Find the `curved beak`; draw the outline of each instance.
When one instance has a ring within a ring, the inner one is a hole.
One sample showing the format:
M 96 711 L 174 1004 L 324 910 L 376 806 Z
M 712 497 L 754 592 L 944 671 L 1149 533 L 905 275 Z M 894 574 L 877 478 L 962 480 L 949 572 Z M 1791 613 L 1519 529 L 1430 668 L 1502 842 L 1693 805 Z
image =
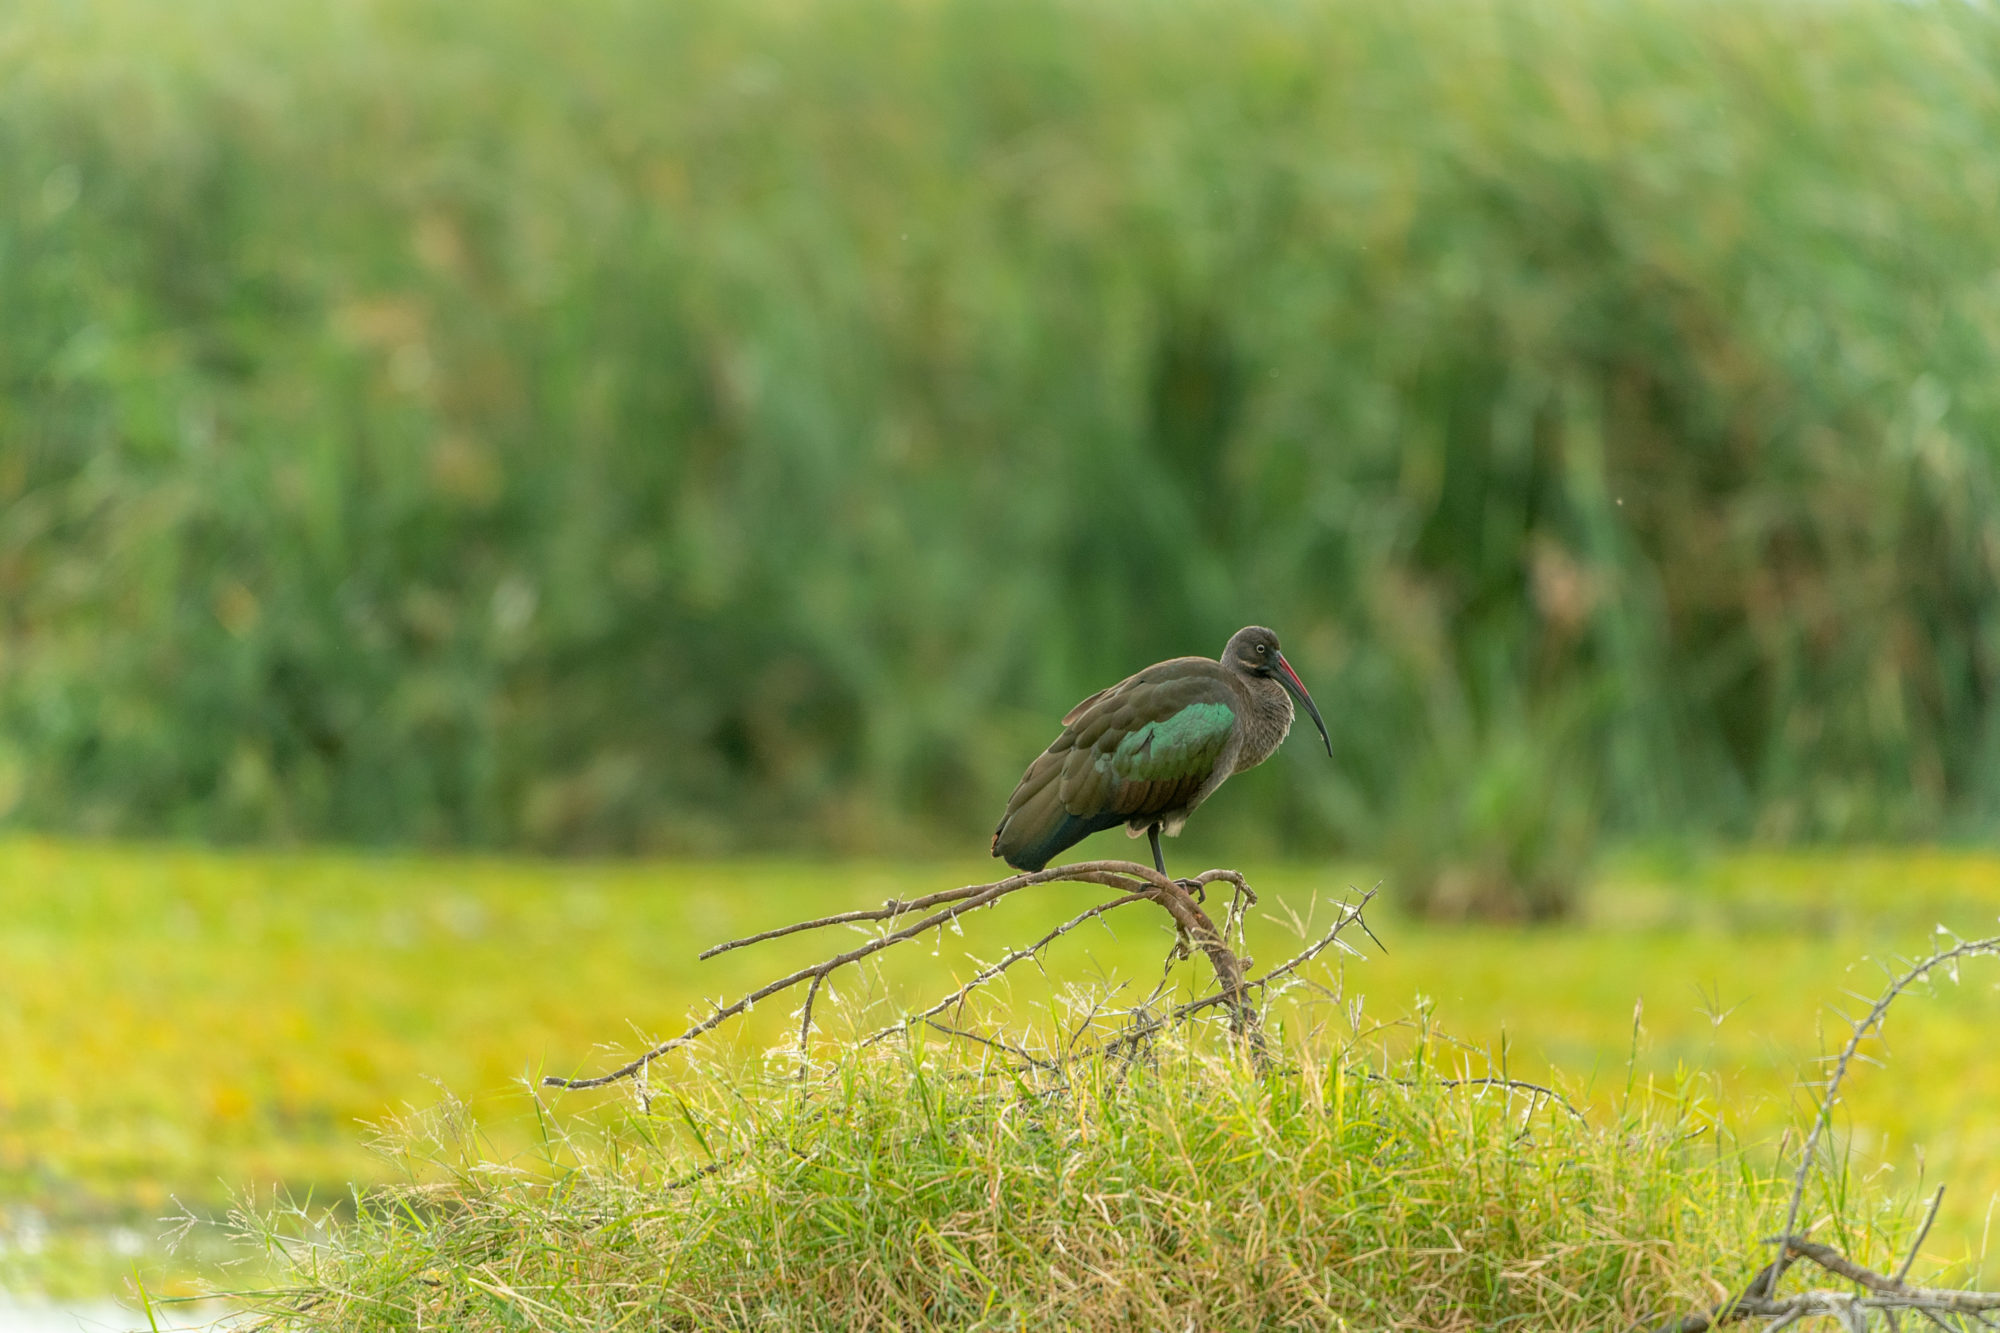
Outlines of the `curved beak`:
M 1325 744 L 1329 758 L 1333 756 L 1330 739 L 1320 713 L 1303 683 L 1280 651 L 1277 655 L 1277 665 L 1281 669 L 1277 679 L 1305 709 L 1319 731 Z

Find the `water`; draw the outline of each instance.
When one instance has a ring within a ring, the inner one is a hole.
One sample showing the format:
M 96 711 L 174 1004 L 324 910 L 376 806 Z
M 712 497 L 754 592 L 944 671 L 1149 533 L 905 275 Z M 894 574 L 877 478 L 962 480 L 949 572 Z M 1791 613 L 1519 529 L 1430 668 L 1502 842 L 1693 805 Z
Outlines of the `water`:
M 150 1329 L 173 1330 L 227 1328 L 232 1312 L 228 1305 L 212 1302 L 155 1306 L 151 1325 L 145 1312 L 110 1300 L 74 1303 L 60 1303 L 21 1301 L 0 1294 L 0 1333 L 150 1333 Z

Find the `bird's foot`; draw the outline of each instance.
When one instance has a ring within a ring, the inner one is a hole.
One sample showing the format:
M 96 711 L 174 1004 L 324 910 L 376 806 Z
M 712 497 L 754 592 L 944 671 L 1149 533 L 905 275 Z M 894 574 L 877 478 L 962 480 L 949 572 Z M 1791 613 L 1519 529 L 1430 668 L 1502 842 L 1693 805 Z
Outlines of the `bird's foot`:
M 1205 904 L 1206 888 L 1205 884 L 1195 879 L 1179 879 L 1174 881 L 1176 886 L 1194 897 L 1197 903 Z

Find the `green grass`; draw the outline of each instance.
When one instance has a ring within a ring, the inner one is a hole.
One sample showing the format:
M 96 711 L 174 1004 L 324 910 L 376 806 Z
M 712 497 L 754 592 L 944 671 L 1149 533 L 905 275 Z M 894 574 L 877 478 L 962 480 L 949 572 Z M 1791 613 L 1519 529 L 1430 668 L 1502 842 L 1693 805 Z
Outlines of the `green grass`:
M 1453 1045 L 1418 1032 L 1401 1057 L 1386 1057 L 1373 1040 L 1320 1034 L 1260 1074 L 1245 1061 L 1172 1043 L 1136 1070 L 1084 1060 L 1058 1081 L 1006 1074 L 979 1056 L 931 1048 L 838 1057 L 803 1086 L 723 1063 L 685 1071 L 653 1104 L 595 1132 L 549 1139 L 536 1153 L 498 1160 L 453 1107 L 404 1127 L 395 1141 L 411 1183 L 374 1196 L 361 1218 L 303 1257 L 278 1326 L 293 1329 L 573 1329 L 729 1327 L 955 1329 L 1297 1328 L 1462 1330 L 1619 1328 L 1709 1299 L 1707 1273 L 1740 1280 L 1784 1198 L 1767 1174 L 1723 1145 L 1685 1104 L 1638 1094 L 1591 1126 L 1544 1098 L 1450 1087 L 1436 1073 L 1457 1063 Z M 1855 1240 L 1878 1255 L 1888 1239 L 1869 1217 Z
M 519 1081 L 525 1073 L 594 1071 L 637 1044 L 633 1031 L 669 1032 L 695 1004 L 802 961 L 810 941 L 786 941 L 696 964 L 702 945 L 771 924 L 991 875 L 990 860 L 899 866 L 828 863 L 598 864 L 314 854 L 226 855 L 167 847 L 109 847 L 17 839 L 0 845 L 9 921 L 0 942 L 0 1219 L 29 1203 L 50 1226 L 50 1249 L 0 1252 L 0 1284 L 75 1290 L 117 1282 L 130 1267 L 103 1228 L 120 1224 L 148 1234 L 174 1198 L 211 1213 L 245 1189 L 337 1200 L 396 1171 L 366 1147 L 365 1125 L 438 1100 L 440 1084 L 471 1107 L 494 1154 L 528 1153 L 542 1138 Z M 1342 984 L 1379 1021 L 1425 1012 L 1438 1030 L 1505 1058 L 1516 1077 L 1559 1079 L 1593 1115 L 1617 1116 L 1629 1079 L 1665 1098 L 1696 1096 L 1700 1117 L 1761 1150 L 1803 1117 L 1797 1081 L 1844 1032 L 1829 1010 L 1880 982 L 1870 959 L 1923 950 L 1937 921 L 1976 936 L 2000 909 L 2000 860 L 1982 855 L 1888 853 L 1621 860 L 1601 876 L 1582 921 L 1534 931 L 1426 926 L 1395 917 L 1392 885 L 1376 924 L 1390 951 L 1345 963 Z M 1890 1197 L 1916 1193 L 1919 1175 L 1954 1182 L 1932 1253 L 1961 1259 L 1981 1250 L 1988 1204 L 2000 1186 L 2000 1132 L 1987 1110 L 2000 1092 L 2000 1063 L 1988 1058 L 1995 980 L 1973 965 L 1961 985 L 1905 1000 L 1889 1021 L 1888 1070 L 1858 1069 L 1842 1134 Z M 989 956 L 1083 898 L 1058 885 L 1044 907 L 1017 899 L 931 951 L 919 945 L 884 974 L 884 996 L 933 994 L 973 951 Z M 1247 865 L 1265 906 L 1251 924 L 1251 952 L 1269 961 L 1294 935 L 1282 916 L 1370 880 L 1363 869 Z M 1141 916 L 1052 952 L 1051 971 L 1072 978 L 1156 976 L 1166 935 Z M 580 1126 L 625 1113 L 621 1094 L 568 1094 L 551 1105 Z M 752 1017 L 740 1056 L 783 1038 L 787 1005 L 763 1005 Z M 168 1258 L 153 1248 L 138 1264 L 164 1290 L 214 1257 Z M 1055 997 L 1030 975 L 1008 997 L 1025 1022 Z

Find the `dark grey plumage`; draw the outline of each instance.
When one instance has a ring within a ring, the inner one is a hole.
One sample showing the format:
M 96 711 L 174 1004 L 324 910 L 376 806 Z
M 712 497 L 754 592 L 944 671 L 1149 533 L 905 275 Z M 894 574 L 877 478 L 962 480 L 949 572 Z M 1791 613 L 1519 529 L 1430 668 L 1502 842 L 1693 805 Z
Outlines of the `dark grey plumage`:
M 1009 801 L 993 838 L 992 853 L 1019 869 L 1036 870 L 1087 835 L 1124 823 L 1133 836 L 1150 835 L 1156 864 L 1165 873 L 1157 838 L 1178 833 L 1188 817 L 1230 776 L 1264 762 L 1286 738 L 1294 718 L 1294 697 L 1308 710 L 1332 753 L 1324 724 L 1306 689 L 1284 658 L 1273 631 L 1253 625 L 1233 635 L 1220 660 L 1189 656 L 1158 663 L 1082 701 L 1063 717 L 1064 732 L 1029 767 Z

